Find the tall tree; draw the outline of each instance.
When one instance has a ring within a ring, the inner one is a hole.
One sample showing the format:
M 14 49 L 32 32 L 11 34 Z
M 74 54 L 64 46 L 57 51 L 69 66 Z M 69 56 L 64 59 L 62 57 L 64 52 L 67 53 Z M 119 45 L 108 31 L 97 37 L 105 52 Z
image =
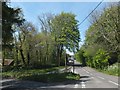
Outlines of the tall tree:
M 12 29 L 12 25 L 14 24 L 18 25 L 18 26 L 22 24 L 24 20 L 21 15 L 22 15 L 21 9 L 19 8 L 15 9 L 10 7 L 9 6 L 7 2 L 2 2 L 2 42 L 3 56 L 3 65 L 4 65 L 5 51 L 5 50 L 9 48 L 10 49 L 13 45 L 13 33 L 16 32 Z
M 117 62 L 117 58 L 120 53 L 120 36 L 119 23 L 118 19 L 119 21 L 119 14 L 120 12 L 117 10 L 120 10 L 120 5 L 118 4 L 113 4 L 108 7 L 103 9 L 102 12 L 98 11 L 96 11 L 96 12 L 92 14 L 91 18 L 90 18 L 92 23 L 88 30 L 87 29 L 85 43 L 84 55 L 86 58 L 87 64 L 93 67 L 99 63 L 99 64 L 102 68 L 104 62 L 104 65 L 108 65 L 107 63 L 111 64 Z M 109 57 L 110 55 L 110 59 Z
M 99 14 L 94 14 L 93 13 L 92 18 L 94 22 L 94 24 L 92 26 L 93 32 L 96 32 L 93 34 L 97 34 L 96 37 L 96 43 L 102 44 L 105 45 L 106 49 L 110 51 L 108 52 L 120 52 L 120 37 L 119 22 L 119 14 L 120 12 L 118 11 L 120 7 L 120 5 L 118 4 L 112 4 L 114 5 L 110 5 L 107 9 L 106 7 L 103 11 L 104 12 L 100 14 L 99 17 L 97 15 Z M 96 18 L 97 17 L 99 18 Z
M 0 8 L 0 59 L 2 59 L 2 8 Z M 0 2 L 0 7 L 2 7 L 2 2 Z M 0 60 L 0 62 L 1 62 L 1 61 Z
M 44 42 L 43 40 L 44 44 L 45 52 L 46 56 L 45 54 L 46 58 L 45 56 L 45 62 L 50 61 L 48 60 L 49 54 L 49 48 L 52 43 L 50 42 L 51 36 L 51 24 L 50 26 L 51 22 L 52 18 L 53 20 L 53 15 L 51 13 L 47 13 L 45 14 L 41 15 L 43 16 L 38 16 L 38 18 L 40 22 L 41 29 L 41 33 L 42 33 L 44 37 Z
M 69 49 L 71 51 L 75 52 L 78 48 L 78 44 L 80 39 L 79 37 L 80 33 L 79 35 L 78 25 L 78 21 L 75 19 L 75 15 L 71 13 L 66 13 L 62 12 L 60 15 L 56 15 L 52 21 L 52 34 L 54 37 L 54 39 L 56 43 L 57 54 L 58 66 L 60 65 L 62 53 L 63 53 L 64 47 L 67 49 Z
M 18 44 L 16 46 L 18 49 L 20 53 L 22 61 L 24 66 L 29 66 L 30 62 L 30 57 L 32 46 L 33 45 L 32 42 L 32 38 L 34 37 L 36 30 L 32 23 L 28 22 L 25 22 L 24 24 L 19 27 L 17 27 L 18 31 L 18 36 L 16 37 L 18 41 L 17 42 Z

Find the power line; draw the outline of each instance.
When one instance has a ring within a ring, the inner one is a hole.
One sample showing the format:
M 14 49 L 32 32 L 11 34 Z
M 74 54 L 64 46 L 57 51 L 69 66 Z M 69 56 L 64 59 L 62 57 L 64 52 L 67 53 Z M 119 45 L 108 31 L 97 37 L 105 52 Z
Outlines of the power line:
M 84 18 L 86 19 L 82 19 L 84 20 L 79 24 L 79 26 L 91 15 L 100 5 L 104 0 L 102 0 L 93 10 L 89 13 L 87 17 Z

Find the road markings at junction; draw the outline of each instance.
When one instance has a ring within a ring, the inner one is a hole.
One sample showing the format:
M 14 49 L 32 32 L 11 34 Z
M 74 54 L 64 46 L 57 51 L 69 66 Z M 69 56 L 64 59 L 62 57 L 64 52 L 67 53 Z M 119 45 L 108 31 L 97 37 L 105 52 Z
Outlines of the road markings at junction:
M 5 86 L 0 86 L 0 90 L 1 90 L 5 88 L 13 86 L 11 85 L 7 85 Z
M 92 80 L 94 77 L 91 77 Z
M 78 84 L 75 84 L 74 88 L 78 88 Z
M 120 86 L 118 83 L 111 81 L 107 81 L 114 84 Z
M 92 75 L 94 74 L 89 74 Z
M 81 84 L 82 88 L 85 88 L 85 82 L 82 81 Z
M 86 73 L 91 73 L 87 71 L 88 70 L 83 69 Z
M 106 79 L 100 76 L 98 76 L 98 78 L 102 79 Z
M 86 73 L 89 73 L 87 70 Z

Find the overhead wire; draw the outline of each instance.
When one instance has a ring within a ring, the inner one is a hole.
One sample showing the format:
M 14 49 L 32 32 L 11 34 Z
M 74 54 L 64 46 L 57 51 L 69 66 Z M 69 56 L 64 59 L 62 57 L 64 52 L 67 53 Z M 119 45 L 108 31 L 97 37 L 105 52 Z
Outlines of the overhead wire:
M 99 2 L 97 6 L 85 17 L 80 23 L 81 24 L 77 24 L 80 26 L 91 14 L 101 5 L 104 0 L 100 1 L 102 2 Z

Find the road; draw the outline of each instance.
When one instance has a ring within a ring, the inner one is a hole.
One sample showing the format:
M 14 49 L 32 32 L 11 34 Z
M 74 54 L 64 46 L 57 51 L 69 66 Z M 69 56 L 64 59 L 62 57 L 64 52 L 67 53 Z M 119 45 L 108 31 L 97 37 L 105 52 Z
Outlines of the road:
M 73 82 L 56 83 L 47 83 L 49 84 L 44 83 L 29 81 L 25 81 L 13 80 L 11 79 L 7 81 L 11 84 L 10 85 L 6 83 L 6 81 L 5 80 L 1 81 L 3 83 L 3 87 L 5 87 L 7 88 L 3 90 L 7 90 L 30 90 L 34 89 L 35 90 L 40 90 L 42 88 L 113 88 L 108 90 L 119 90 L 114 88 L 118 88 L 119 87 L 120 89 L 120 84 L 118 84 L 118 77 L 104 74 L 97 71 L 89 67 L 81 67 L 76 61 L 75 66 L 76 64 L 75 69 L 75 73 L 80 74 L 81 77 L 80 80 Z M 73 70 L 72 68 L 71 71 Z M 9 87 L 11 88 L 8 88 Z
M 79 75 L 81 76 L 80 83 L 76 84 L 76 88 L 116 88 L 120 87 L 120 84 L 118 84 L 118 77 L 116 76 L 108 75 L 97 71 L 89 67 L 75 67 L 75 73 L 81 74 Z

